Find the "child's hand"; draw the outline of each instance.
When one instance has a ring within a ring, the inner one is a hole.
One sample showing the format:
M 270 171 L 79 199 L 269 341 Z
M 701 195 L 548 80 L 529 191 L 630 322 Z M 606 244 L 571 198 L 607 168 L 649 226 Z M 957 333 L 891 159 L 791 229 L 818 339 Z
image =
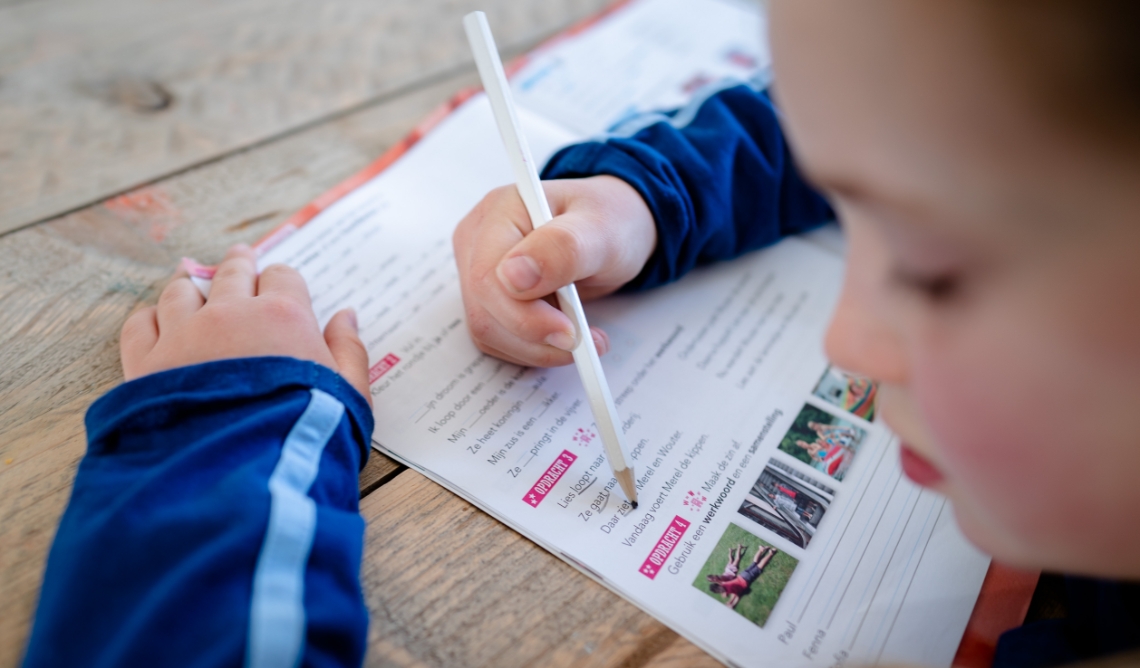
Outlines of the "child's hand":
M 555 300 L 543 300 L 561 287 L 574 281 L 583 300 L 608 295 L 638 275 L 656 245 L 656 230 L 651 213 L 638 192 L 621 180 L 607 175 L 583 179 L 547 181 L 543 185 L 555 219 L 532 233 L 527 212 L 513 184 L 493 191 L 462 220 L 454 233 L 453 242 L 470 333 L 480 350 L 514 363 L 530 366 L 557 366 L 571 363 L 576 334 L 572 321 L 557 308 Z M 590 328 L 600 354 L 608 351 L 608 339 L 602 330 Z
M 349 383 L 371 402 L 368 383 L 367 353 L 358 336 L 355 314 L 350 308 L 336 313 L 321 334 L 305 281 L 297 271 L 283 265 L 271 265 L 258 276 L 254 252 L 244 245 L 231 248 L 217 269 L 207 301 L 185 275 L 177 275 L 163 291 L 157 305 L 141 309 L 129 317 L 122 328 L 120 345 L 124 376 L 128 380 L 169 369 L 217 360 L 261 356 L 286 356 L 317 362 L 341 374 Z

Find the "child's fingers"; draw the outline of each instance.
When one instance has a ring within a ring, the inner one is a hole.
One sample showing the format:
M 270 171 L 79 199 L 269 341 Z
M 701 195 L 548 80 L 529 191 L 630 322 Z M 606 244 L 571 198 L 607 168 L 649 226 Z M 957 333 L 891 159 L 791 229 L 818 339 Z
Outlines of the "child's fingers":
M 508 336 L 501 337 L 491 336 L 488 340 L 501 344 L 502 348 L 484 341 L 477 342 L 477 347 L 484 353 L 513 364 L 527 367 L 552 368 L 573 364 L 573 358 L 571 354 L 549 347 L 530 344 Z
M 454 238 L 456 257 L 464 300 L 468 313 L 468 325 L 477 343 L 492 345 L 521 359 L 532 359 L 517 349 L 516 342 L 507 343 L 514 336 L 523 343 L 552 345 L 563 350 L 573 349 L 576 335 L 572 322 L 556 308 L 541 300 L 521 301 L 507 294 L 494 270 L 505 253 L 522 241 L 521 232 L 508 217 L 492 214 L 479 218 L 474 211 L 461 225 Z M 495 343 L 486 338 L 492 330 L 496 330 Z
M 542 346 L 534 346 L 510 336 L 508 333 L 501 338 L 493 335 L 485 338 L 496 341 L 502 341 L 505 348 L 500 348 L 482 341 L 476 340 L 477 345 L 482 352 L 516 365 L 548 368 L 567 365 L 573 363 L 572 354 Z M 604 355 L 609 351 L 610 345 L 608 335 L 600 329 L 591 327 L 591 334 L 599 355 Z
M 525 315 L 513 315 L 502 321 L 491 311 L 477 307 L 468 310 L 467 315 L 468 328 L 475 343 L 485 352 L 510 361 L 521 361 L 524 365 L 544 367 L 560 366 L 572 363 L 573 359 L 569 351 L 575 344 L 574 336 L 565 332 L 573 332 L 573 328 L 566 316 L 544 301 L 529 302 L 508 304 Z M 551 339 L 553 344 L 544 339 L 544 329 L 536 327 L 534 322 L 552 313 L 566 323 L 564 327 L 550 327 L 557 335 Z M 525 317 L 527 312 L 532 312 L 532 318 Z M 519 321 L 526 321 L 526 326 L 520 326 Z M 520 337 L 519 329 L 525 335 Z
M 568 214 L 554 219 L 549 223 L 532 232 L 510 249 L 496 267 L 496 275 L 504 291 L 514 299 L 528 300 L 545 296 L 570 283 L 593 276 L 606 269 L 606 262 L 612 254 L 608 248 L 610 240 L 602 229 L 573 214 Z
M 494 270 L 504 254 L 522 240 L 522 232 L 513 218 L 526 214 L 516 192 L 499 189 L 491 193 L 460 222 L 452 238 L 467 315 L 468 326 L 475 343 L 485 352 L 510 361 L 533 365 L 541 364 L 540 360 L 561 352 L 544 345 L 544 339 L 554 332 L 561 332 L 564 348 L 573 345 L 574 330 L 570 320 L 546 304 L 528 309 L 529 304 L 512 299 L 504 293 Z M 567 358 L 552 362 L 556 365 L 568 363 Z
M 201 308 L 206 303 L 200 291 L 186 276 L 172 280 L 160 294 L 156 309 L 156 319 L 159 332 L 172 330 L 178 327 Z
M 274 264 L 265 268 L 258 279 L 257 286 L 257 296 L 276 295 L 290 299 L 311 307 L 311 300 L 306 281 L 302 275 L 294 269 L 283 264 Z
M 242 244 L 231 247 L 217 268 L 210 289 L 210 301 L 222 301 L 236 298 L 251 297 L 255 295 L 257 280 L 256 256 L 250 247 Z
M 120 341 L 121 360 L 125 379 L 130 380 L 142 375 L 139 370 L 142 361 L 157 343 L 159 336 L 156 307 L 150 306 L 134 312 L 125 322 L 121 330 Z
M 599 356 L 604 355 L 609 352 L 611 344 L 607 333 L 603 330 L 599 328 L 590 326 L 590 330 Z
M 513 208 L 522 209 L 522 214 L 526 215 L 520 199 L 517 204 L 494 191 L 460 221 L 453 235 L 453 246 L 461 281 L 472 289 L 472 296 L 480 300 L 485 298 L 484 293 L 489 290 L 498 291 L 502 289 L 494 275 L 495 269 L 506 253 L 523 239 L 523 233 L 513 219 L 520 213 Z M 508 208 L 504 209 L 501 203 L 497 209 L 491 203 L 505 200 Z
M 533 365 L 524 360 L 515 357 L 503 351 L 487 346 L 479 346 L 480 351 L 486 354 L 514 365 L 528 367 Z
M 548 301 L 543 299 L 524 301 L 515 300 L 496 289 L 486 289 L 479 300 L 466 299 L 469 328 L 477 342 L 493 343 L 487 338 L 493 334 L 497 337 L 494 345 L 510 352 L 514 348 L 514 344 L 502 345 L 509 340 L 529 349 L 531 344 L 552 347 L 569 353 L 577 344 L 577 331 L 571 319 Z M 521 350 L 513 354 L 520 356 Z
M 372 404 L 372 399 L 369 391 L 368 370 L 368 357 L 366 349 L 359 337 L 356 315 L 354 309 L 345 309 L 335 314 L 326 326 L 324 334 L 325 340 L 336 363 L 338 372 Z

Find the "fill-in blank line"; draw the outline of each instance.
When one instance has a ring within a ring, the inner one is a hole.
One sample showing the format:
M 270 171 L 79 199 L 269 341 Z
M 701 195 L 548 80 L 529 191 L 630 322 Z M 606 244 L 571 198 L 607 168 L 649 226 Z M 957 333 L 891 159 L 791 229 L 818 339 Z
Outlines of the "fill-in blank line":
M 872 515 L 879 515 L 881 521 L 881 513 L 885 511 L 885 504 L 880 511 L 880 505 L 887 488 L 883 486 L 872 510 Z M 837 590 L 833 590 L 827 602 L 822 608 L 820 617 L 817 623 L 821 623 L 823 617 L 826 613 L 826 609 L 830 607 L 835 594 Z M 859 537 L 856 542 L 856 548 L 864 539 L 870 521 L 863 525 Z M 891 485 L 892 495 L 901 473 L 893 470 L 890 475 L 895 479 L 895 484 Z M 847 576 L 847 572 L 850 561 L 848 561 L 844 568 L 839 580 L 841 581 Z
M 481 383 L 487 383 L 493 378 L 505 367 L 505 363 L 499 362 L 497 366 L 490 372 L 491 373 L 479 382 Z
M 833 613 L 826 627 L 828 631 L 832 625 L 845 597 L 848 592 L 851 585 L 854 581 L 862 562 L 875 538 L 881 523 L 886 514 L 886 510 L 890 507 L 890 503 L 899 486 L 901 480 L 901 476 L 896 479 L 894 484 L 881 513 L 876 521 L 875 525 L 852 572 L 851 577 L 844 588 L 843 593 L 833 609 Z
M 463 426 L 469 428 L 473 426 L 475 422 L 486 414 L 486 412 L 482 413 L 476 412 L 470 415 L 467 419 Z
M 542 417 L 545 413 L 549 409 L 550 405 L 544 405 L 541 410 L 536 414 L 532 414 L 531 418 L 532 417 L 537 420 L 537 419 Z
M 919 497 L 912 506 L 899 538 L 896 542 L 882 574 L 878 582 L 867 606 L 867 610 L 863 615 L 849 646 L 849 650 L 853 648 L 870 611 L 892 562 L 896 554 L 915 511 L 922 499 L 923 493 L 920 489 Z M 850 623 L 849 624 L 845 634 L 849 631 Z
M 902 598 L 897 605 L 895 615 L 885 637 L 882 645 L 874 663 L 879 664 L 884 651 L 894 627 L 910 589 L 913 584 L 916 574 L 929 543 L 934 533 L 934 529 L 937 525 L 946 504 L 944 500 L 934 524 L 919 556 L 919 562 L 916 566 Z M 908 561 L 907 567 L 910 567 Z
M 852 510 L 848 513 L 848 517 L 853 518 L 857 513 L 858 509 L 870 488 L 870 484 L 874 478 L 874 474 L 878 472 L 886 453 L 890 448 L 885 446 L 880 454 L 880 459 L 872 470 L 871 479 L 864 487 L 861 495 Z M 815 585 L 797 620 L 797 625 L 801 622 L 806 610 L 819 587 L 820 581 L 824 578 L 821 572 L 819 579 L 814 577 L 819 565 L 818 560 L 813 568 L 812 573 L 808 576 L 809 580 L 815 579 Z M 836 549 L 841 542 L 852 522 L 848 521 L 844 526 L 842 531 L 839 535 L 839 540 L 836 544 Z M 826 553 L 836 535 L 834 531 L 823 549 Z M 834 557 L 836 551 L 832 551 L 830 556 L 823 570 L 825 573 L 831 562 Z M 799 605 L 799 600 L 793 608 Z

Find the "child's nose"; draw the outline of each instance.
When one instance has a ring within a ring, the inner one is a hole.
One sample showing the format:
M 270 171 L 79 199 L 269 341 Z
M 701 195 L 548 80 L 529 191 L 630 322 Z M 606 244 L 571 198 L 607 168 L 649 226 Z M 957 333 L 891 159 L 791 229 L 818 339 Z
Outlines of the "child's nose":
M 903 340 L 897 329 L 883 317 L 879 308 L 883 302 L 882 296 L 875 292 L 885 290 L 885 283 L 881 278 L 886 272 L 885 249 L 880 247 L 875 238 L 857 225 L 847 225 L 849 243 L 848 266 L 841 295 L 825 337 L 825 351 L 832 363 L 850 372 L 896 385 L 906 385 L 909 373 Z
M 902 353 L 903 349 L 894 332 L 848 296 L 846 289 L 830 322 L 825 341 L 825 352 L 832 363 L 850 372 L 876 380 L 901 385 L 906 383 L 907 378 L 905 358 Z

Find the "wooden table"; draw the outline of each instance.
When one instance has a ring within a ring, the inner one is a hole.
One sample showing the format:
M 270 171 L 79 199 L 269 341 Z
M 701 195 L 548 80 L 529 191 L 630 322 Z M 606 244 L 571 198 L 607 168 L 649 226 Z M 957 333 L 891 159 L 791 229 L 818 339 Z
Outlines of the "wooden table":
M 86 443 L 82 419 L 90 403 L 120 382 L 118 330 L 131 309 L 152 302 L 182 255 L 214 263 L 232 243 L 255 241 L 302 205 L 370 162 L 455 91 L 476 81 L 459 18 L 472 9 L 486 9 L 503 49 L 516 54 L 603 7 L 607 0 L 418 0 L 414 2 L 266 0 L 0 0 L 0 614 L 0 667 L 18 663 L 26 641 L 47 553 Z M 653 619 L 424 477 L 374 453 L 359 481 L 367 533 L 362 578 L 371 618 L 367 663 L 374 665 L 550 665 L 720 665 Z

